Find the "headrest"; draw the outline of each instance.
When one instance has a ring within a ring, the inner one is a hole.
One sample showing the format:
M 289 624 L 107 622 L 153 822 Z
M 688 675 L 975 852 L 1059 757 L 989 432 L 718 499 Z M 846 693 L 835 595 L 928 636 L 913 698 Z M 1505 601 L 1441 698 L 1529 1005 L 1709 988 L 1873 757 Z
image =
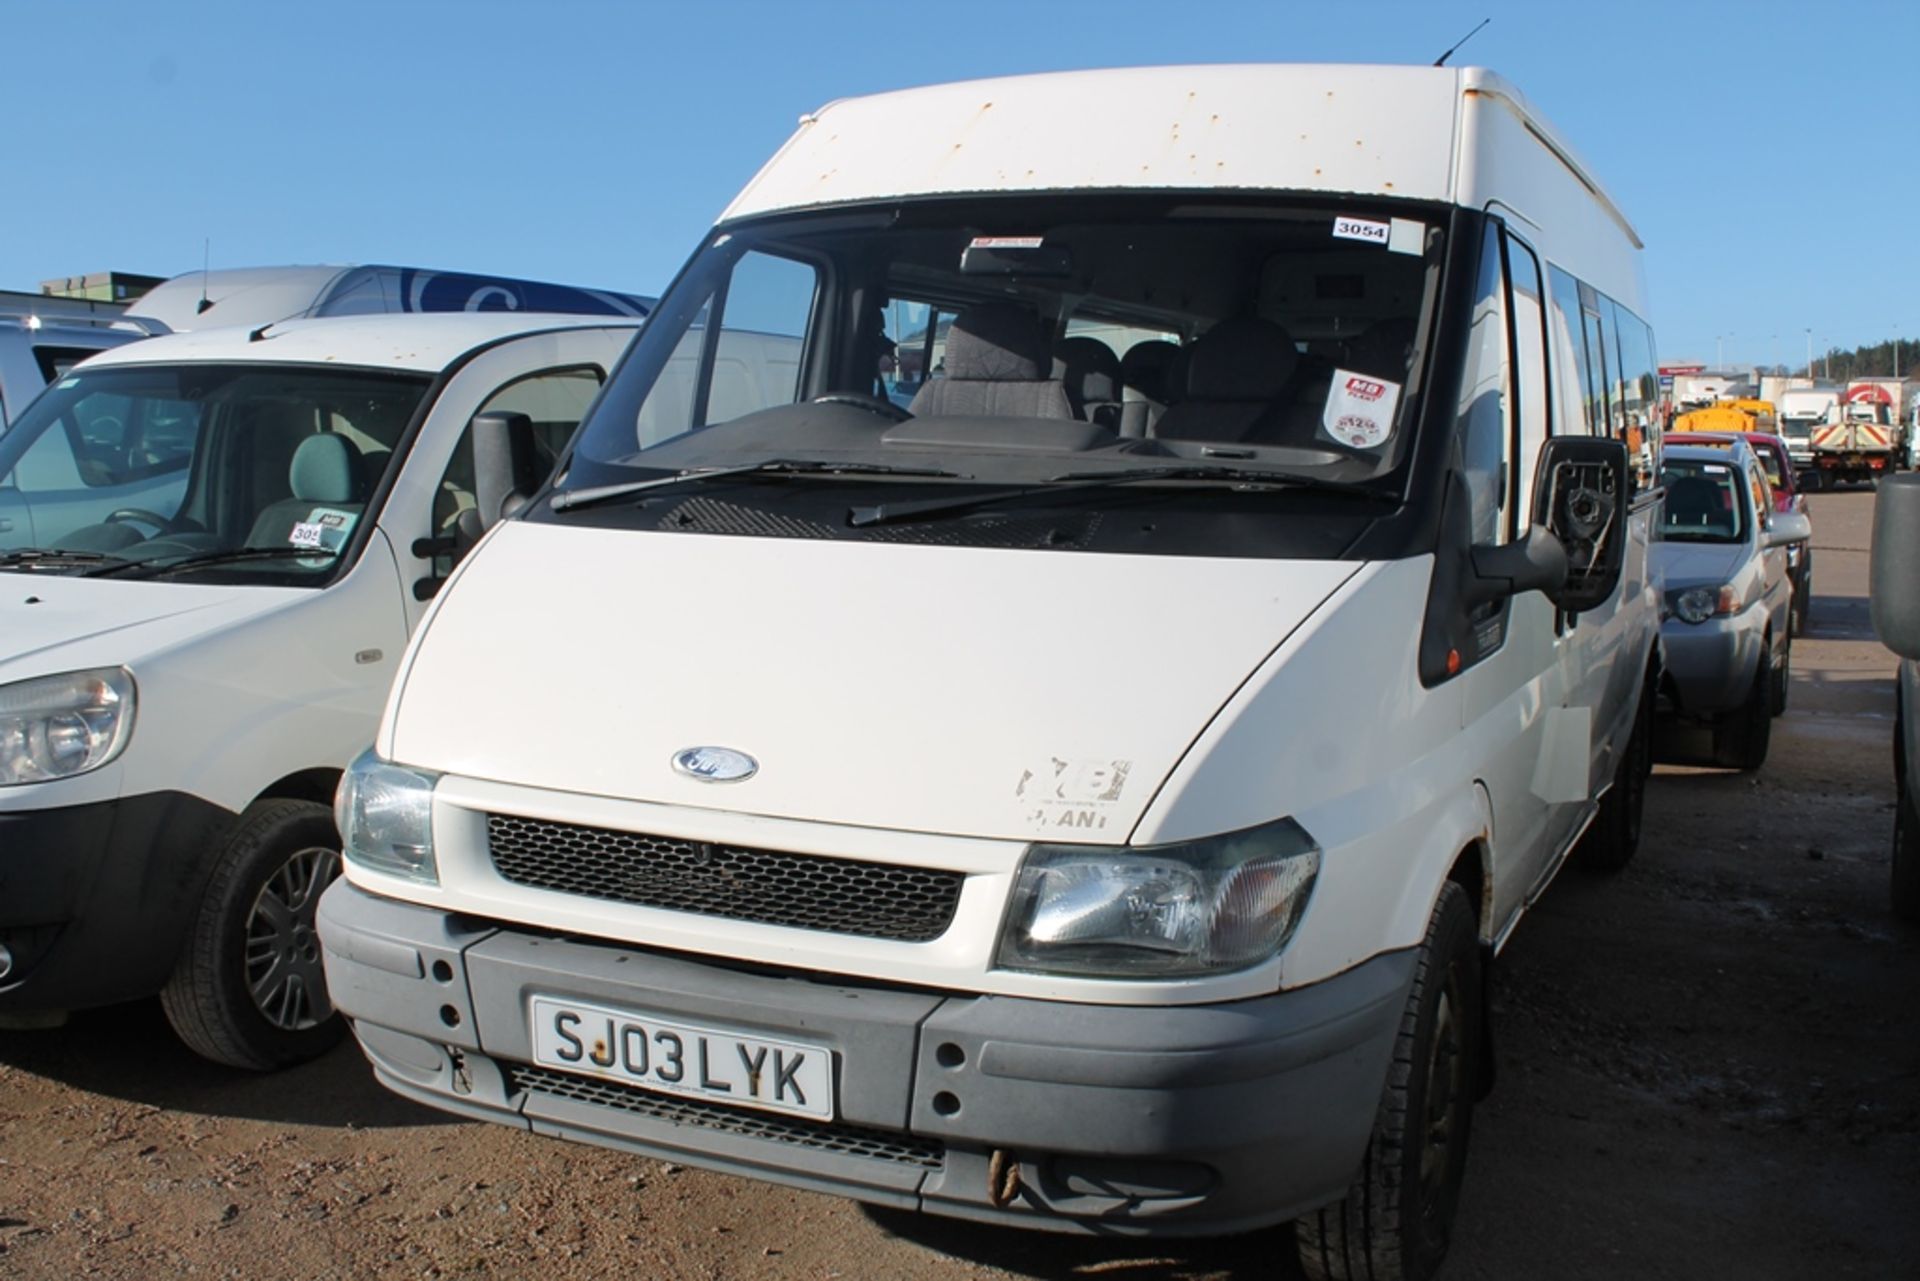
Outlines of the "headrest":
M 1417 326 L 1413 318 L 1397 317 L 1377 322 L 1355 338 L 1348 348 L 1348 365 L 1356 371 L 1397 382 L 1405 382 Z
M 1186 391 L 1191 399 L 1238 402 L 1264 402 L 1276 399 L 1291 381 L 1299 355 L 1288 332 L 1276 322 L 1255 318 L 1236 318 L 1219 321 L 1188 348 Z
M 1121 360 L 1122 385 L 1125 390 L 1136 392 L 1154 402 L 1164 405 L 1176 399 L 1183 382 L 1185 357 L 1183 349 L 1177 344 L 1164 340 L 1147 340 L 1132 346 Z
M 1046 381 L 1051 371 L 1046 333 L 1037 315 L 1012 304 L 990 302 L 960 311 L 950 327 L 944 354 L 945 377 L 956 380 L 995 381 Z
M 1088 337 L 1071 337 L 1060 342 L 1056 348 L 1056 360 L 1069 393 L 1078 397 L 1082 403 L 1117 403 L 1120 399 L 1120 359 L 1103 341 Z
M 357 449 L 344 436 L 329 432 L 306 437 L 294 452 L 289 471 L 289 481 L 293 497 L 308 502 L 342 504 L 358 500 L 359 457 Z

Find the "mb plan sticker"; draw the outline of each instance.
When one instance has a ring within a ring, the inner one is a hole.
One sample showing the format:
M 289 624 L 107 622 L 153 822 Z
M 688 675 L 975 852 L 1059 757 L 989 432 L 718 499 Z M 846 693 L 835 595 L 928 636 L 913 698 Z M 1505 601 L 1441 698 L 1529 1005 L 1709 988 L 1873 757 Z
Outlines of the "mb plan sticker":
M 1392 435 L 1394 414 L 1401 390 L 1399 383 L 1377 379 L 1345 369 L 1336 369 L 1323 413 L 1322 428 L 1333 440 L 1352 448 L 1371 449 L 1385 444 Z
M 293 546 L 329 553 L 338 553 L 344 546 L 357 520 L 357 513 L 341 511 L 334 509 L 317 507 L 312 509 L 307 520 L 296 523 L 289 533 L 287 541 Z

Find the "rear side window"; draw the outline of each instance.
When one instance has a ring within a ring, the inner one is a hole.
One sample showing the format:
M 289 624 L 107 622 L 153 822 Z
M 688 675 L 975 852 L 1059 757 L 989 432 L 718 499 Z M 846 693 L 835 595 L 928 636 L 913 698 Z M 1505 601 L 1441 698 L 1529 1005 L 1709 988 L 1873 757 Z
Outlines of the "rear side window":
M 36 346 L 33 350 L 37 365 L 45 382 L 52 383 L 63 377 L 78 363 L 98 353 L 98 349 L 55 346 Z

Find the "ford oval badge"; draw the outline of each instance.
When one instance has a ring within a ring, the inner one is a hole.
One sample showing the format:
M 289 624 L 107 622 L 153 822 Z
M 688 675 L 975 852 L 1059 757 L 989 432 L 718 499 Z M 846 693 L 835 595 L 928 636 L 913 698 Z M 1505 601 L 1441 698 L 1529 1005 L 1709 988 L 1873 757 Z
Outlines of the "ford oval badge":
M 750 755 L 728 748 L 716 746 L 699 746 L 682 750 L 673 757 L 672 764 L 675 771 L 699 781 L 719 783 L 745 781 L 757 772 L 758 762 Z

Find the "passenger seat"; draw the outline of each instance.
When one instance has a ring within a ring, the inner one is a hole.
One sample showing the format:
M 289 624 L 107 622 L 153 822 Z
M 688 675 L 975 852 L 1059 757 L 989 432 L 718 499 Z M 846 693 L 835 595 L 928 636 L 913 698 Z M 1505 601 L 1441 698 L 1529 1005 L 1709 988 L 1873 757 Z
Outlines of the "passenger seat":
M 1152 434 L 1162 413 L 1179 398 L 1184 382 L 1185 351 L 1177 344 L 1163 340 L 1148 340 L 1136 344 L 1127 351 L 1121 362 L 1122 403 L 1120 432 L 1122 436 L 1136 438 Z
M 343 435 L 327 432 L 305 438 L 295 451 L 288 471 L 292 496 L 265 507 L 257 517 L 244 545 L 258 547 L 289 545 L 295 525 L 311 520 L 319 507 L 356 516 L 363 509 L 365 496 L 364 461 L 357 448 Z
M 1287 329 L 1272 321 L 1255 318 L 1238 318 L 1219 321 L 1188 348 L 1186 398 L 1164 410 L 1154 434 L 1163 439 L 1252 444 L 1259 437 L 1272 437 L 1285 425 L 1291 405 L 1289 395 L 1298 363 L 1298 353 Z
M 1120 426 L 1121 406 L 1121 361 L 1106 343 L 1090 337 L 1069 337 L 1058 344 L 1056 360 L 1070 402 L 1079 418 L 1117 432 Z

